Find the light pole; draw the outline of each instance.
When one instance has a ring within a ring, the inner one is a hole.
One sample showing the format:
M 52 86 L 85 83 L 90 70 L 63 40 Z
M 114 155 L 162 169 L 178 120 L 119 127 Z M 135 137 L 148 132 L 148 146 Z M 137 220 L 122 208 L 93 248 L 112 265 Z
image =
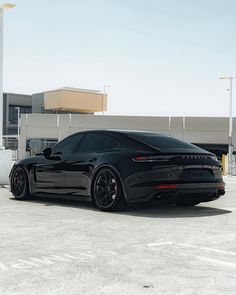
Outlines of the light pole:
M 229 126 L 228 143 L 228 175 L 231 176 L 232 176 L 232 164 L 233 148 L 232 139 L 233 121 L 233 117 L 232 110 L 233 102 L 232 95 L 233 81 L 236 77 L 232 76 L 228 77 L 221 77 L 219 78 L 225 80 L 225 79 L 229 80 L 229 100 L 230 98 L 229 105 Z
M 105 96 L 107 93 L 106 92 L 106 88 L 111 88 L 111 86 L 109 85 L 104 85 L 103 90 L 103 116 L 104 114 L 104 106 Z
M 8 9 L 12 8 L 16 5 L 12 4 L 3 4 L 5 5 L 0 5 L 0 167 L 1 165 L 0 174 L 0 185 L 8 184 L 9 182 L 9 178 L 8 176 L 12 166 L 12 151 L 10 150 L 4 149 L 3 144 L 3 36 L 4 24 L 3 20 L 4 16 L 4 11 Z
M 12 8 L 16 6 L 13 4 L 8 3 L 0 6 L 0 149 L 3 149 L 3 39 L 4 21 L 4 11 Z

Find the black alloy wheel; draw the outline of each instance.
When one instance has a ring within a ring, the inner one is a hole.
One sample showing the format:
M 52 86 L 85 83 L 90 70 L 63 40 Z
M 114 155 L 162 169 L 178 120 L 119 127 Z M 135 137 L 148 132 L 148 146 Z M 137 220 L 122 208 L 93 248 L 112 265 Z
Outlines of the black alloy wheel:
M 13 174 L 11 178 L 11 189 L 12 193 L 16 199 L 20 200 L 27 199 L 29 196 L 29 189 L 28 181 L 26 173 L 23 168 L 19 167 L 17 167 L 13 172 Z
M 108 211 L 120 210 L 124 209 L 125 203 L 124 197 L 121 184 L 119 179 L 115 172 L 112 169 L 108 168 L 103 168 L 96 174 L 92 189 L 93 195 L 93 199 L 97 207 L 101 209 L 101 210 Z

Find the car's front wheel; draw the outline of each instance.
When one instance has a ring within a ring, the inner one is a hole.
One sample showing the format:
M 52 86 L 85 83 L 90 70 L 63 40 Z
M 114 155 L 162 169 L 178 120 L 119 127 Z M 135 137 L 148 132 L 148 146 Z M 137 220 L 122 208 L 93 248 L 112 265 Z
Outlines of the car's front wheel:
M 111 211 L 120 210 L 124 209 L 125 205 L 125 200 L 120 180 L 116 173 L 111 169 L 109 168 L 101 168 L 95 176 L 92 187 L 93 200 L 96 206 L 100 209 L 106 211 Z
M 28 178 L 25 171 L 22 167 L 16 167 L 12 174 L 11 181 L 11 190 L 14 197 L 19 200 L 23 200 L 29 198 L 29 187 Z

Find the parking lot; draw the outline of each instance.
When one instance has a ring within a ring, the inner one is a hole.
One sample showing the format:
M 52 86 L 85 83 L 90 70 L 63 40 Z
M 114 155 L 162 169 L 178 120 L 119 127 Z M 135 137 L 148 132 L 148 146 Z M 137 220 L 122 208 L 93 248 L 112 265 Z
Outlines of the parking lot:
M 226 179 L 228 193 L 219 200 L 209 203 L 202 204 L 192 208 L 178 208 L 174 206 L 137 206 L 129 208 L 124 212 L 112 213 L 100 212 L 90 204 L 66 200 L 44 199 L 40 198 L 29 201 L 16 201 L 9 192 L 7 187 L 0 189 L 0 294 L 125 294 L 225 294 L 235 294 L 236 284 L 236 178 Z

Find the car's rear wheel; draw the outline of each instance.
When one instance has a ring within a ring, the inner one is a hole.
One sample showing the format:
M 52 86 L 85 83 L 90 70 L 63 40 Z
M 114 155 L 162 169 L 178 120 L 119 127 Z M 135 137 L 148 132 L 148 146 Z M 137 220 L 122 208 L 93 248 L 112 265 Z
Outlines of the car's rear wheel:
M 96 206 L 102 210 L 107 211 L 111 211 L 120 210 L 124 209 L 125 205 L 125 200 L 120 180 L 116 173 L 110 168 L 101 168 L 95 176 L 92 187 L 93 200 Z
M 14 197 L 19 200 L 24 200 L 28 198 L 29 198 L 29 185 L 27 176 L 25 170 L 21 167 L 17 167 L 13 172 L 11 179 L 11 190 Z

